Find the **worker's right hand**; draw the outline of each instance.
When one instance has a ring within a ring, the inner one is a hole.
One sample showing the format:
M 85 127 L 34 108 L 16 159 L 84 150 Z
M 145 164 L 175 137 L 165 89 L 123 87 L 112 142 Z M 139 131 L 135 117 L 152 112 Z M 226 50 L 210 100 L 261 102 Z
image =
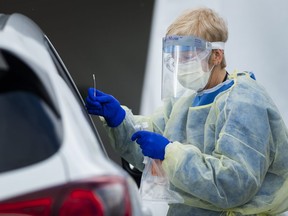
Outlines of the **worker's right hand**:
M 89 88 L 88 91 L 88 95 L 86 99 L 86 107 L 89 114 L 97 115 L 102 116 L 104 117 L 109 127 L 116 127 L 121 124 L 125 117 L 126 112 L 125 111 L 121 106 L 118 100 L 116 99 L 111 95 L 102 92 L 93 88 Z

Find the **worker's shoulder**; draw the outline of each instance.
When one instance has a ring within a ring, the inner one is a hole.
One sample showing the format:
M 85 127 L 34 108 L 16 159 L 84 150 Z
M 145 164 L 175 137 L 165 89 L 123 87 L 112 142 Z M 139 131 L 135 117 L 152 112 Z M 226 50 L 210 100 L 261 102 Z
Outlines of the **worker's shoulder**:
M 268 95 L 266 91 L 264 86 L 258 82 L 253 72 L 249 72 L 245 71 L 241 73 L 237 73 L 235 77 L 233 77 L 234 81 L 234 84 L 232 89 L 231 87 L 231 91 L 235 91 L 237 93 L 246 94 L 247 96 L 252 95 L 254 95 L 260 97 L 262 96 L 265 97 Z
M 227 91 L 225 95 L 225 99 L 226 103 L 233 104 L 237 106 L 249 106 L 249 107 L 254 104 L 256 106 L 261 106 L 264 108 L 270 107 L 270 108 L 274 107 L 274 103 L 268 92 L 266 90 L 264 86 L 255 79 L 255 76 L 250 76 L 251 74 L 247 75 L 246 73 L 244 74 L 236 77 L 234 81 L 234 85 Z

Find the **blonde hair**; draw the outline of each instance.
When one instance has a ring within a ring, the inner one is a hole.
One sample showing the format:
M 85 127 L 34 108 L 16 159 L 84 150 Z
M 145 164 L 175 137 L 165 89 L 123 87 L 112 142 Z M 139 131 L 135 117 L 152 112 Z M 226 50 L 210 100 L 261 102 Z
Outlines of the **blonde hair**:
M 227 24 L 223 18 L 219 16 L 216 12 L 211 9 L 207 8 L 199 8 L 197 9 L 187 10 L 181 15 L 169 26 L 167 30 L 166 35 L 177 35 L 186 36 L 193 35 L 201 38 L 207 41 L 212 42 L 218 42 L 216 41 L 226 42 L 228 39 L 228 29 Z M 226 62 L 224 57 L 221 63 L 221 67 L 224 68 L 226 67 Z

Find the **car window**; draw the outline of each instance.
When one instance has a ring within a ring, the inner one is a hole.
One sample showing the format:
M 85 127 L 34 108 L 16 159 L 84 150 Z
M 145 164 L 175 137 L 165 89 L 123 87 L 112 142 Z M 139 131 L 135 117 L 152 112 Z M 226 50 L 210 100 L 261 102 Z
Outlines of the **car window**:
M 62 129 L 61 118 L 56 108 L 53 104 L 42 83 L 34 73 L 27 65 L 12 54 L 1 49 L 1 59 L 6 62 L 6 67 L 0 67 L 0 140 L 0 172 L 8 171 L 27 166 L 41 161 L 46 159 L 59 150 L 62 140 Z
M 81 95 L 79 91 L 65 65 L 61 59 L 59 55 L 47 36 L 44 36 L 44 40 L 46 47 L 48 50 L 51 56 L 59 75 L 60 75 L 65 82 L 68 86 L 80 105 L 82 109 L 83 114 L 92 128 L 97 138 L 101 148 L 106 156 L 108 156 L 104 146 L 101 140 L 98 132 L 90 115 L 89 116 L 86 110 L 85 105 L 85 104 Z

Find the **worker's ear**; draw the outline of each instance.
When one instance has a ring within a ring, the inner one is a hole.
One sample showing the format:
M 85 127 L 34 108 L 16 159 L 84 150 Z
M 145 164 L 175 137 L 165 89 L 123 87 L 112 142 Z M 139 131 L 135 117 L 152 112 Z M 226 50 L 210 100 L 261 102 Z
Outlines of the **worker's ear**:
M 211 63 L 214 65 L 220 65 L 223 59 L 224 55 L 224 51 L 219 49 L 214 49 L 213 51 L 212 49 L 211 59 Z

